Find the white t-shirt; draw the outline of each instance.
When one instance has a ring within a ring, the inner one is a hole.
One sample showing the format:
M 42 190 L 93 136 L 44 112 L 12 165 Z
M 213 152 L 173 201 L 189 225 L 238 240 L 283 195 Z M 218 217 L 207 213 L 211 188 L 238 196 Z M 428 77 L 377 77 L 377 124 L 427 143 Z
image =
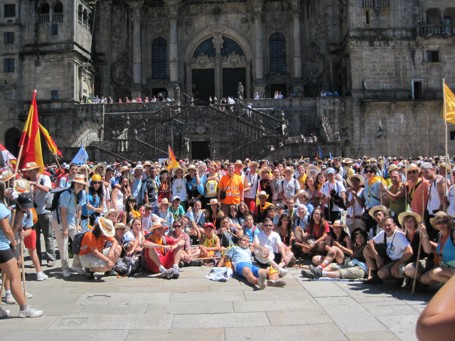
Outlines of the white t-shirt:
M 338 193 L 346 192 L 346 190 L 342 182 L 337 180 L 335 184 L 334 184 L 328 181 L 322 186 L 321 193 L 326 197 L 330 197 L 331 195 L 330 194 L 332 190 L 335 190 L 337 194 Z M 340 209 L 337 205 L 333 204 L 332 209 L 332 211 L 336 212 L 340 211 Z
M 395 261 L 401 258 L 406 248 L 410 243 L 407 239 L 404 233 L 403 233 L 397 228 L 394 233 L 391 237 L 386 237 L 386 252 L 389 258 Z M 385 230 L 381 230 L 372 240 L 377 244 L 384 244 L 384 238 Z
M 283 195 L 284 195 L 286 199 L 290 199 L 294 197 L 296 194 L 299 189 L 300 191 L 300 187 L 299 182 L 294 178 L 292 178 L 288 181 L 285 179 L 282 180 Z
M 455 185 L 452 185 L 449 189 L 448 195 L 448 199 L 449 205 L 447 210 L 447 214 L 451 216 L 451 217 L 455 217 Z
M 280 251 L 279 247 L 281 246 L 281 239 L 278 233 L 273 231 L 272 231 L 270 235 L 268 236 L 262 231 L 261 231 L 254 237 L 255 243 L 259 243 L 259 245 L 264 246 L 271 252 L 275 253 L 279 253 Z

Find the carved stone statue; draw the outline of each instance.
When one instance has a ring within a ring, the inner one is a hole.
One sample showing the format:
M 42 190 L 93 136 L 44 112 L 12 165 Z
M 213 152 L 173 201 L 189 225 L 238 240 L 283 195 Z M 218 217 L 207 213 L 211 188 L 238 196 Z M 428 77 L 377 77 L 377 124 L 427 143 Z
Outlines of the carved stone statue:
M 238 100 L 243 100 L 244 92 L 244 87 L 240 81 L 238 84 Z

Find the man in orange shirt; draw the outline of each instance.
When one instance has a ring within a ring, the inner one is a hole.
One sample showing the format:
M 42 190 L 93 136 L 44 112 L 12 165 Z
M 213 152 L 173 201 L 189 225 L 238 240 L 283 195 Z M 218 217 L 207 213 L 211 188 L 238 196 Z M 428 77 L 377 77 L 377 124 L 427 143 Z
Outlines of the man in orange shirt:
M 238 205 L 239 203 L 244 201 L 244 185 L 242 177 L 236 174 L 235 173 L 235 165 L 231 162 L 228 167 L 228 173 L 222 177 L 219 183 L 218 194 L 218 201 L 221 202 L 221 207 L 225 215 L 227 216 L 229 212 L 229 207 L 234 204 Z

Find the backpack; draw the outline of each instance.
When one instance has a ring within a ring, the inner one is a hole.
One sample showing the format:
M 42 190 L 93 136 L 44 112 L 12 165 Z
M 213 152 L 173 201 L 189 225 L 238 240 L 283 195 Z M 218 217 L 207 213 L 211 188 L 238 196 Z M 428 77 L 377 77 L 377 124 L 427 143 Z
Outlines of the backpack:
M 81 249 L 81 243 L 84 236 L 88 231 L 84 231 L 86 232 L 80 232 L 75 235 L 73 240 L 72 243 L 72 249 L 73 253 L 77 255 L 80 253 Z
M 61 195 L 64 191 L 68 191 L 71 189 L 67 188 L 63 189 L 62 188 L 58 188 L 52 191 L 53 195 L 51 206 L 47 209 L 52 212 L 56 210 L 58 210 L 57 209 L 59 205 L 59 200 Z
M 113 268 L 113 271 L 118 272 L 116 273 L 120 276 L 128 276 L 133 275 L 141 270 L 141 256 L 139 255 L 134 255 L 130 257 L 128 256 L 119 259 Z

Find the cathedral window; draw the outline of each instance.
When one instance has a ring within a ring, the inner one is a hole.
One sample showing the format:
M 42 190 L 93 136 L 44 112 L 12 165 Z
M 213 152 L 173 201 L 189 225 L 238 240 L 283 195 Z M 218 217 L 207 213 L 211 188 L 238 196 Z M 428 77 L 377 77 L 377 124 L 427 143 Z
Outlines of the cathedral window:
M 286 43 L 284 35 L 281 33 L 276 32 L 271 35 L 269 40 L 270 58 L 270 73 L 278 73 L 282 74 L 286 73 Z
M 15 72 L 15 59 L 13 58 L 5 58 L 4 61 L 4 73 L 11 73 Z
M 49 4 L 45 3 L 39 7 L 39 22 L 49 22 L 50 20 L 50 8 Z
M 215 57 L 216 53 L 216 51 L 212 41 L 213 39 L 214 38 L 209 38 L 200 44 L 195 51 L 192 58 L 196 58 L 202 55 L 208 56 L 211 57 Z
M 4 7 L 4 17 L 7 18 L 12 18 L 16 17 L 16 5 L 14 4 L 5 4 Z
M 152 43 L 152 79 L 167 79 L 167 58 L 167 41 L 162 38 L 155 38 Z
M 57 2 L 54 6 L 53 11 L 53 22 L 63 22 L 63 5 L 61 2 Z

